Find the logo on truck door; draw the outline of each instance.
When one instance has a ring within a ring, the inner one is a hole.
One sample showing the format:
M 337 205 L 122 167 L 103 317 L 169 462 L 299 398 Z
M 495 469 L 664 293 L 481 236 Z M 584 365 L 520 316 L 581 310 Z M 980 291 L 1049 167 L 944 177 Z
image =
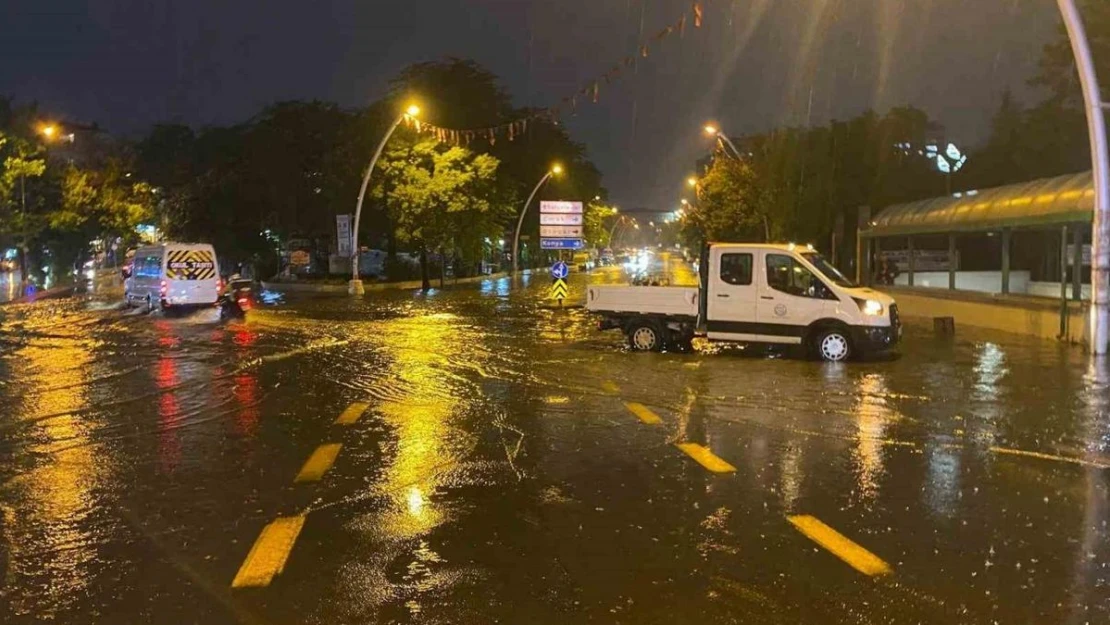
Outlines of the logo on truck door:
M 785 304 L 779 303 L 774 308 L 774 312 L 776 316 L 781 317 L 785 316 L 787 313 L 787 308 Z
M 213 252 L 206 250 L 175 250 L 167 253 L 167 260 L 166 275 L 168 279 L 179 280 L 206 280 L 215 278 L 216 270 Z

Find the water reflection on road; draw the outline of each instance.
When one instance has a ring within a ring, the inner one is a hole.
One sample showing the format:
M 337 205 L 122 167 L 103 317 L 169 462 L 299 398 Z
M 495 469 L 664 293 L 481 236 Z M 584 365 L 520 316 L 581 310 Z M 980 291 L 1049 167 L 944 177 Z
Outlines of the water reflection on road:
M 17 307 L 0 325 L 0 504 L 4 505 L 3 560 L 8 566 L 0 597 L 22 623 L 48 618 L 75 623 L 103 613 L 124 622 L 655 622 L 681 612 L 711 622 L 857 623 L 863 614 L 880 622 L 1110 622 L 1108 486 L 1110 427 L 1107 373 L 1067 347 L 962 329 L 956 340 L 936 339 L 921 326 L 909 326 L 902 358 L 833 365 L 703 346 L 693 354 L 629 354 L 619 336 L 600 333 L 582 309 L 552 310 L 538 288 L 523 290 L 501 279 L 432 293 L 379 292 L 363 300 L 296 298 L 257 311 L 245 323 L 221 324 L 212 319 L 147 317 L 65 303 Z M 232 591 L 228 586 L 262 528 L 278 517 L 308 517 L 283 569 L 268 588 Z M 877 585 L 806 540 L 784 520 L 787 515 L 813 515 L 889 562 L 895 577 Z M 313 450 L 324 444 L 342 446 L 334 465 L 314 484 L 292 482 Z M 733 473 L 711 474 L 674 446 L 696 442 L 736 467 Z M 339 426 L 335 418 L 355 402 L 367 404 L 358 420 Z M 659 418 L 646 424 L 628 409 L 635 403 Z M 603 269 L 594 280 L 618 280 L 620 275 Z

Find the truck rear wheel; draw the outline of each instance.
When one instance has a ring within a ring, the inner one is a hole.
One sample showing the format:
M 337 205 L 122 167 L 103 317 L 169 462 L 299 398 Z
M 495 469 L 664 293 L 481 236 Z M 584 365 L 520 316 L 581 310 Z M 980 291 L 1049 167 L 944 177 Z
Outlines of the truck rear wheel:
M 662 351 L 664 346 L 663 333 L 657 324 L 647 320 L 633 321 L 629 326 L 627 334 L 630 348 L 634 351 Z
M 813 345 L 813 352 L 824 361 L 833 362 L 840 362 L 848 359 L 852 353 L 851 339 L 847 331 L 837 328 L 829 328 L 816 333 Z

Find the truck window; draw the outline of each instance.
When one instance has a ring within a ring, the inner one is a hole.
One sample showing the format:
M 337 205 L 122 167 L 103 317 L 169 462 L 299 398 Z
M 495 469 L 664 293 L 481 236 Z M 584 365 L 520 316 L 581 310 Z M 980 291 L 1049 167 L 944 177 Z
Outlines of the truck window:
M 750 285 L 752 282 L 752 274 L 753 256 L 749 253 L 727 253 L 721 255 L 720 268 L 720 279 L 724 282 L 733 285 Z
M 790 256 L 777 254 L 768 254 L 766 258 L 767 276 L 768 285 L 773 289 L 796 296 L 820 298 L 827 298 L 828 288 L 805 267 L 798 263 Z

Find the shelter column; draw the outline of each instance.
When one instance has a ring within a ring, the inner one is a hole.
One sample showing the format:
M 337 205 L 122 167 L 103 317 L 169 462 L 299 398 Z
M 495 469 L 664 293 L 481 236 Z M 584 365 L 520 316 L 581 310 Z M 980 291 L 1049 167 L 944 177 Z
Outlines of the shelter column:
M 1002 252 L 1001 281 L 1001 290 L 1002 294 L 1008 294 L 1010 291 L 1010 272 L 1011 268 L 1010 249 L 1011 236 L 1012 230 L 1009 228 L 1003 228 L 1001 238 Z

